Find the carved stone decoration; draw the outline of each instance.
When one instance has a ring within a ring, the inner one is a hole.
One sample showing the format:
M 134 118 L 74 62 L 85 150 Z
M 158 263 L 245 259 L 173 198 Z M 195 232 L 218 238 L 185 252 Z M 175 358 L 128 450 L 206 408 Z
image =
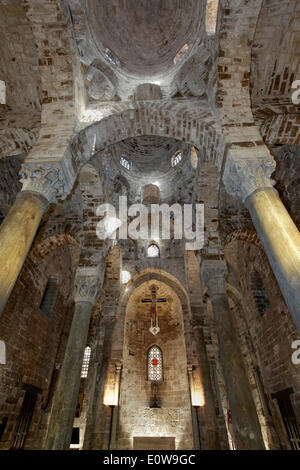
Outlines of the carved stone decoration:
M 232 154 L 228 153 L 225 167 L 223 175 L 223 180 L 226 190 L 231 196 L 235 196 L 241 198 L 243 202 L 255 191 L 260 189 L 273 188 L 275 182 L 270 178 L 276 167 L 276 161 L 272 158 L 267 158 L 266 156 L 253 158 L 235 158 Z
M 101 282 L 99 269 L 98 267 L 82 268 L 77 269 L 75 278 L 74 293 L 74 302 L 88 302 L 94 304 L 100 290 Z
M 227 269 L 227 265 L 225 260 L 207 260 L 203 259 L 201 265 L 201 273 L 202 279 L 208 290 L 210 296 L 221 294 L 226 294 L 226 285 Z
M 22 165 L 20 176 L 20 180 L 23 185 L 22 190 L 25 191 L 31 191 L 39 193 L 47 199 L 51 203 L 55 203 L 60 199 L 65 199 L 69 193 L 64 172 L 62 168 L 59 164 L 53 163 L 33 164 L 35 163 L 26 163 Z

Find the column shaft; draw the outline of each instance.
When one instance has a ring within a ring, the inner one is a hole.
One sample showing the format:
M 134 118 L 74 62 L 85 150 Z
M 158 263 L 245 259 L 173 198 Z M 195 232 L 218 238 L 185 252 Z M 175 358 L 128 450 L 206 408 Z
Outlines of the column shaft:
M 104 329 L 104 342 L 98 369 L 94 397 L 93 401 L 90 401 L 88 410 L 86 427 L 83 446 L 84 450 L 107 450 L 109 446 L 109 435 L 107 432 L 106 420 L 111 418 L 111 409 L 103 403 L 110 355 L 111 349 L 111 340 L 113 328 L 111 319 L 107 319 L 102 326 Z
M 0 227 L 0 261 L 1 265 L 0 276 L 0 316 L 3 311 L 20 272 L 33 241 L 43 215 L 48 205 L 47 200 L 42 196 L 37 193 L 33 193 L 28 191 L 25 191 L 20 193 L 14 204 Z
M 47 435 L 46 448 L 54 450 L 65 450 L 69 449 L 78 394 L 79 390 L 82 364 L 85 346 L 86 346 L 92 306 L 91 302 L 77 302 L 75 306 L 75 310 L 62 367 L 59 378 L 55 394 L 53 407 Z
M 232 421 L 235 443 L 238 450 L 260 450 L 265 448 L 257 414 L 242 356 L 237 340 L 235 323 L 228 302 L 226 294 L 216 294 L 211 296 L 211 300 L 215 319 L 219 343 L 220 355 L 220 359 L 224 375 L 232 417 Z
M 280 199 L 276 191 L 272 189 L 262 189 L 254 192 L 246 199 L 245 204 L 251 215 L 253 222 L 261 240 L 270 263 L 286 303 L 292 316 L 298 332 L 300 333 L 300 233 L 291 218 Z
M 215 408 L 213 390 L 212 388 L 210 372 L 205 343 L 202 326 L 195 327 L 196 343 L 199 357 L 200 369 L 201 378 L 204 390 L 205 399 L 204 412 L 206 428 L 206 444 L 207 450 L 216 450 L 220 449 L 220 446 L 218 434 L 218 429 Z

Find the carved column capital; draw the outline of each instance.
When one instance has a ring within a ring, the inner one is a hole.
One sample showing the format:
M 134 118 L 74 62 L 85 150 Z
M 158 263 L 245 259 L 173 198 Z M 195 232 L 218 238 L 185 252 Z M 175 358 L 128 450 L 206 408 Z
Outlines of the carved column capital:
M 88 302 L 92 304 L 95 302 L 100 289 L 101 282 L 99 268 L 97 267 L 79 267 L 76 272 L 74 290 L 74 298 L 75 302 Z
M 276 162 L 270 155 L 268 156 L 244 158 L 233 156 L 230 152 L 227 157 L 226 163 L 223 175 L 223 180 L 226 190 L 230 195 L 240 197 L 244 203 L 246 198 L 259 189 L 273 188 L 274 182 L 270 178 L 276 167 Z
M 210 297 L 219 294 L 226 294 L 226 288 L 227 266 L 225 260 L 207 260 L 203 259 L 201 263 L 201 273 L 202 279 L 208 290 Z
M 20 174 L 20 180 L 23 184 L 22 191 L 29 191 L 37 193 L 41 195 L 48 200 L 49 203 L 55 203 L 60 199 L 65 199 L 69 193 L 71 188 L 69 187 L 65 173 L 60 163 L 23 163 Z

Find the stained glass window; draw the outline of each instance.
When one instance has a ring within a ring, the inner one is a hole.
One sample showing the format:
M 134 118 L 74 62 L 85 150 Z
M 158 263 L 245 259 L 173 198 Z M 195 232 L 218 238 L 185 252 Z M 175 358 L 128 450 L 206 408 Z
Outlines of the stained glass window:
M 86 378 L 88 375 L 89 364 L 90 360 L 91 353 L 91 349 L 88 345 L 85 349 L 83 361 L 82 366 L 81 374 L 81 378 Z
M 151 381 L 163 381 L 163 368 L 162 353 L 161 349 L 157 346 L 156 345 L 151 347 L 148 351 L 148 380 Z

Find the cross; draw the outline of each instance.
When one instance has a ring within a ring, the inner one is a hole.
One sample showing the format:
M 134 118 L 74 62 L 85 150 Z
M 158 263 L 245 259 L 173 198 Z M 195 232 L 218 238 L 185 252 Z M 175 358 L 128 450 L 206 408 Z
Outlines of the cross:
M 145 298 L 140 300 L 139 302 L 144 303 L 151 303 L 150 309 L 151 321 L 151 325 L 149 329 L 152 334 L 155 335 L 159 333 L 160 329 L 158 325 L 158 320 L 157 303 L 166 303 L 170 301 L 170 299 L 168 298 L 156 298 L 156 294 L 158 290 L 158 288 L 156 285 L 152 285 L 150 289 L 151 291 L 151 298 Z

